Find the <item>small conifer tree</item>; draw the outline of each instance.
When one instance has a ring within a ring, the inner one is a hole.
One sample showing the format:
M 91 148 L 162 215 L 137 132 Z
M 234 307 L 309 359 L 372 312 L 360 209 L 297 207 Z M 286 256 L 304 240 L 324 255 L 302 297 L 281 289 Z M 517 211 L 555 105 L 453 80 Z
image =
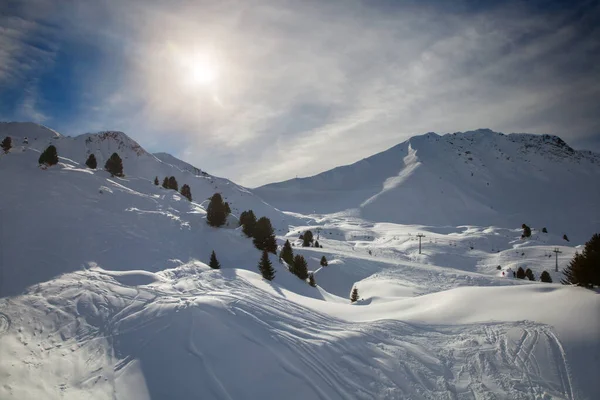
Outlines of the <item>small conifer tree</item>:
M 581 253 L 577 252 L 567 267 L 563 272 L 564 277 L 560 282 L 564 284 L 574 284 L 589 288 L 596 286 L 600 286 L 600 234 L 595 233 L 589 241 L 585 243 L 584 249 Z
M 162 187 L 166 189 L 169 189 L 169 181 L 168 177 L 165 177 L 163 180 Z
M 185 197 L 190 201 L 192 201 L 191 189 L 190 189 L 189 185 L 185 184 L 184 184 L 181 189 L 181 195 Z
M 94 154 L 90 154 L 88 158 L 85 163 L 88 168 L 92 169 L 96 169 L 97 167 L 97 161 Z
M 224 208 L 226 215 L 227 215 L 231 214 L 231 210 L 230 206 L 228 202 L 224 202 Z
M 112 176 L 116 176 L 120 177 L 124 176 L 123 173 L 123 164 L 121 159 L 117 153 L 113 153 L 107 161 L 106 160 L 105 166 L 105 170 L 107 170 L 111 175 Z
M 217 259 L 214 250 L 213 250 L 210 257 L 209 266 L 213 269 L 220 269 L 220 264 Z
M 325 256 L 322 256 L 321 261 L 320 259 L 320 264 L 323 268 L 324 267 L 328 266 L 328 262 Z
M 219 227 L 225 224 L 227 216 L 225 212 L 224 204 L 220 193 L 215 193 L 210 199 L 209 204 L 207 208 L 207 223 L 211 226 L 215 227 Z
M 309 230 L 303 234 L 303 247 L 310 247 L 313 241 L 313 235 L 311 231 Z
M 280 258 L 287 263 L 290 269 L 293 263 L 294 256 L 292 248 L 290 244 L 289 240 L 286 240 L 280 253 Z
M 307 263 L 303 256 L 301 255 L 295 255 L 292 266 L 291 272 L 295 275 L 299 277 L 300 279 L 305 280 L 308 278 L 308 268 Z
M 259 262 L 258 267 L 259 271 L 260 271 L 263 278 L 269 281 L 273 280 L 275 276 L 275 271 L 269 258 L 268 252 L 266 250 L 262 252 L 262 256 Z
M 350 299 L 351 301 L 351 303 L 353 303 L 359 300 L 359 295 L 357 287 L 355 286 L 352 290 Z
M 516 277 L 520 279 L 524 279 L 526 277 L 525 272 L 522 267 L 519 267 L 516 274 Z
M 552 283 L 552 279 L 550 275 L 547 271 L 544 270 L 540 276 L 540 281 L 543 282 L 548 283 Z
M 157 176 L 156 176 L 154 181 L 154 185 L 158 186 L 159 184 L 159 180 Z
M 533 273 L 531 269 L 527 268 L 525 272 L 525 276 L 531 281 L 535 281 L 535 278 Z
M 542 230 L 543 233 L 548 233 L 547 228 L 545 227 L 543 227 Z
M 240 218 L 240 224 L 242 228 L 243 233 L 248 237 L 253 237 L 254 231 L 257 221 L 256 217 L 252 210 L 248 210 L 241 213 Z
M 168 180 L 168 188 L 173 190 L 178 191 L 179 190 L 178 183 L 176 180 L 177 179 L 173 176 L 170 176 Z
M 260 250 L 265 250 L 271 253 L 276 254 L 277 246 L 273 228 L 270 220 L 266 217 L 261 217 L 257 222 L 254 229 L 253 236 L 253 242 L 256 248 Z
M 522 224 L 523 233 L 522 234 L 521 238 L 529 238 L 531 235 L 531 228 L 525 224 Z
M 9 151 L 12 147 L 12 138 L 7 136 L 2 142 L 0 145 L 0 146 L 3 150 L 6 153 L 10 152 Z
M 314 246 L 315 248 L 319 248 L 320 246 L 318 241 L 315 241 Z
M 310 273 L 308 277 L 309 281 L 309 285 L 313 287 L 315 287 L 317 286 L 314 278 L 314 274 L 312 273 Z
M 50 166 L 55 165 L 58 163 L 58 157 L 56 147 L 52 145 L 49 145 L 41 154 L 38 160 L 39 164 Z

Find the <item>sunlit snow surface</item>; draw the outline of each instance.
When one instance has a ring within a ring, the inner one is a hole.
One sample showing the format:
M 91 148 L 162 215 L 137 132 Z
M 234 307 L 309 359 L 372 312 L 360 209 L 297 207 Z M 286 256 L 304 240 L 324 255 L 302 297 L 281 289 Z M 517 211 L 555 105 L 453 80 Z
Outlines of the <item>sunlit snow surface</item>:
M 280 212 L 247 190 L 228 181 L 200 173 L 187 164 L 161 154 L 155 158 L 125 136 L 53 139 L 54 133 L 33 125 L 10 126 L 15 147 L 0 159 L 1 282 L 0 315 L 0 399 L 259 399 L 492 399 L 595 399 L 600 368 L 600 301 L 597 293 L 586 289 L 512 279 L 512 270 L 531 267 L 537 279 L 544 269 L 558 282 L 553 249 L 560 247 L 559 265 L 563 268 L 581 243 L 563 241 L 561 232 L 541 233 L 536 225 L 529 240 L 521 240 L 519 226 L 430 226 L 367 222 L 351 213 L 308 216 Z M 299 280 L 272 256 L 277 278 L 271 283 L 261 279 L 256 267 L 260 254 L 238 229 L 214 229 L 205 225 L 205 199 L 218 189 L 228 197 L 235 214 L 252 207 L 258 216 L 267 215 L 278 229 L 279 243 L 289 238 L 315 273 L 317 289 Z M 99 166 L 115 150 L 123 156 L 126 178 L 111 178 L 105 171 L 84 168 L 88 150 L 95 152 Z M 190 184 L 194 202 L 152 184 L 155 176 L 176 176 L 179 184 Z M 61 164 L 41 171 L 36 158 L 49 142 L 57 144 Z M 323 248 L 300 249 L 299 234 L 309 228 L 316 233 Z M 214 249 L 224 269 L 213 271 L 204 264 Z M 350 305 L 349 292 L 356 284 L 362 300 Z M 419 255 L 417 232 L 425 233 Z M 318 266 L 322 254 L 330 261 L 327 267 Z M 21 136 L 28 136 L 29 145 L 21 144 Z

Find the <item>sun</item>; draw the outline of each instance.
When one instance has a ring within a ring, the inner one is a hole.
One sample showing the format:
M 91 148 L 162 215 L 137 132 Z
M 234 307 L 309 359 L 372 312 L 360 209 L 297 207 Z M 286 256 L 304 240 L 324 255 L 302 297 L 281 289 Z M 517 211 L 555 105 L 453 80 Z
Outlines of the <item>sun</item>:
M 216 65 L 212 63 L 207 60 L 199 59 L 191 60 L 189 66 L 189 70 L 190 78 L 193 83 L 203 85 L 207 85 L 211 84 L 217 80 L 218 75 L 218 71 Z

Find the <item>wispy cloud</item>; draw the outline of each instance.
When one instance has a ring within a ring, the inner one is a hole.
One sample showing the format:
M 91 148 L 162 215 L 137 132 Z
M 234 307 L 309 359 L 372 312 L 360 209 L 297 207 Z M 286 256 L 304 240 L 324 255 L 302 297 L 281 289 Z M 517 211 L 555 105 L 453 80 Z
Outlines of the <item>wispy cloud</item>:
M 483 8 L 463 7 L 452 9 L 443 3 L 425 2 L 297 1 L 182 1 L 178 2 L 105 0 L 88 5 L 75 1 L 45 21 L 37 15 L 33 26 L 20 28 L 0 40 L 10 45 L 0 59 L 0 74 L 9 75 L 16 63 L 36 59 L 35 49 L 27 49 L 27 39 L 39 24 L 63 27 L 58 41 L 79 42 L 101 54 L 93 67 L 75 76 L 81 92 L 77 112 L 71 119 L 55 121 L 55 128 L 68 130 L 70 134 L 97 129 L 122 129 L 153 150 L 171 151 L 202 168 L 249 185 L 307 175 L 356 160 L 393 145 L 415 134 L 430 131 L 444 132 L 486 127 L 498 130 L 559 134 L 571 142 L 592 143 L 600 131 L 600 119 L 595 111 L 600 95 L 597 80 L 600 62 L 600 7 L 592 2 L 580 2 L 567 9 L 537 6 L 537 2 L 502 2 Z M 208 86 L 192 86 L 181 64 L 195 54 L 209 54 L 219 68 L 219 80 Z M 44 116 L 44 110 L 34 105 L 32 115 Z M 84 61 L 72 55 L 75 66 Z M 43 103 L 44 92 L 35 100 Z

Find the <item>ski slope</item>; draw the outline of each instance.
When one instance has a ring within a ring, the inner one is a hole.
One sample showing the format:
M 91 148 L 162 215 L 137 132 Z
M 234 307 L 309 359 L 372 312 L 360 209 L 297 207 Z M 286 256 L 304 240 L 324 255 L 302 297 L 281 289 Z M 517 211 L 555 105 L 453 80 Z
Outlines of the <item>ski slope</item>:
M 278 211 L 246 188 L 213 176 L 166 153 L 150 154 L 123 133 L 111 132 L 69 138 L 35 124 L 0 124 L 0 137 L 11 134 L 14 148 L 0 157 L 0 179 L 7 184 L 0 194 L 0 399 L 244 399 L 267 398 L 316 399 L 594 399 L 597 392 L 596 378 L 600 372 L 600 313 L 598 292 L 558 284 L 562 273 L 554 271 L 554 247 L 560 248 L 559 267 L 564 268 L 578 247 L 549 226 L 546 234 L 534 226 L 531 238 L 521 239 L 520 226 L 375 222 L 354 211 L 323 215 L 306 215 Z M 257 272 L 260 253 L 234 224 L 218 229 L 207 226 L 205 219 L 206 198 L 219 190 L 232 205 L 234 215 L 247 208 L 270 218 L 277 229 L 278 245 L 290 239 L 295 253 L 304 255 L 317 283 L 315 289 L 293 275 L 272 255 L 276 275 L 272 282 L 264 281 Z M 125 178 L 114 178 L 104 171 L 84 168 L 88 153 L 95 152 L 100 167 L 114 150 L 123 156 Z M 191 186 L 194 202 L 151 183 L 154 177 L 172 176 Z M 43 171 L 37 165 L 38 153 L 50 143 L 57 145 L 60 163 Z M 513 279 L 511 272 L 520 267 L 532 269 L 537 280 L 544 269 L 551 274 L 554 284 Z M 324 248 L 302 248 L 298 236 L 310 228 Z M 206 264 L 214 249 L 223 269 L 211 270 Z M 359 289 L 360 300 L 352 305 L 348 299 L 352 287 Z M 330 262 L 326 268 L 318 265 L 322 255 Z M 424 234 L 420 251 L 416 233 Z
M 565 234 L 579 244 L 584 243 L 600 227 L 600 186 L 592 183 L 600 180 L 600 155 L 587 151 L 575 151 L 558 137 L 546 135 L 516 134 L 505 135 L 485 129 L 475 131 L 442 135 L 431 133 L 414 137 L 385 151 L 347 166 L 339 167 L 308 178 L 299 178 L 255 188 L 254 192 L 279 209 L 307 214 L 346 212 L 370 221 L 441 226 L 466 225 L 512 227 L 525 223 L 540 230 L 546 226 L 550 233 Z

